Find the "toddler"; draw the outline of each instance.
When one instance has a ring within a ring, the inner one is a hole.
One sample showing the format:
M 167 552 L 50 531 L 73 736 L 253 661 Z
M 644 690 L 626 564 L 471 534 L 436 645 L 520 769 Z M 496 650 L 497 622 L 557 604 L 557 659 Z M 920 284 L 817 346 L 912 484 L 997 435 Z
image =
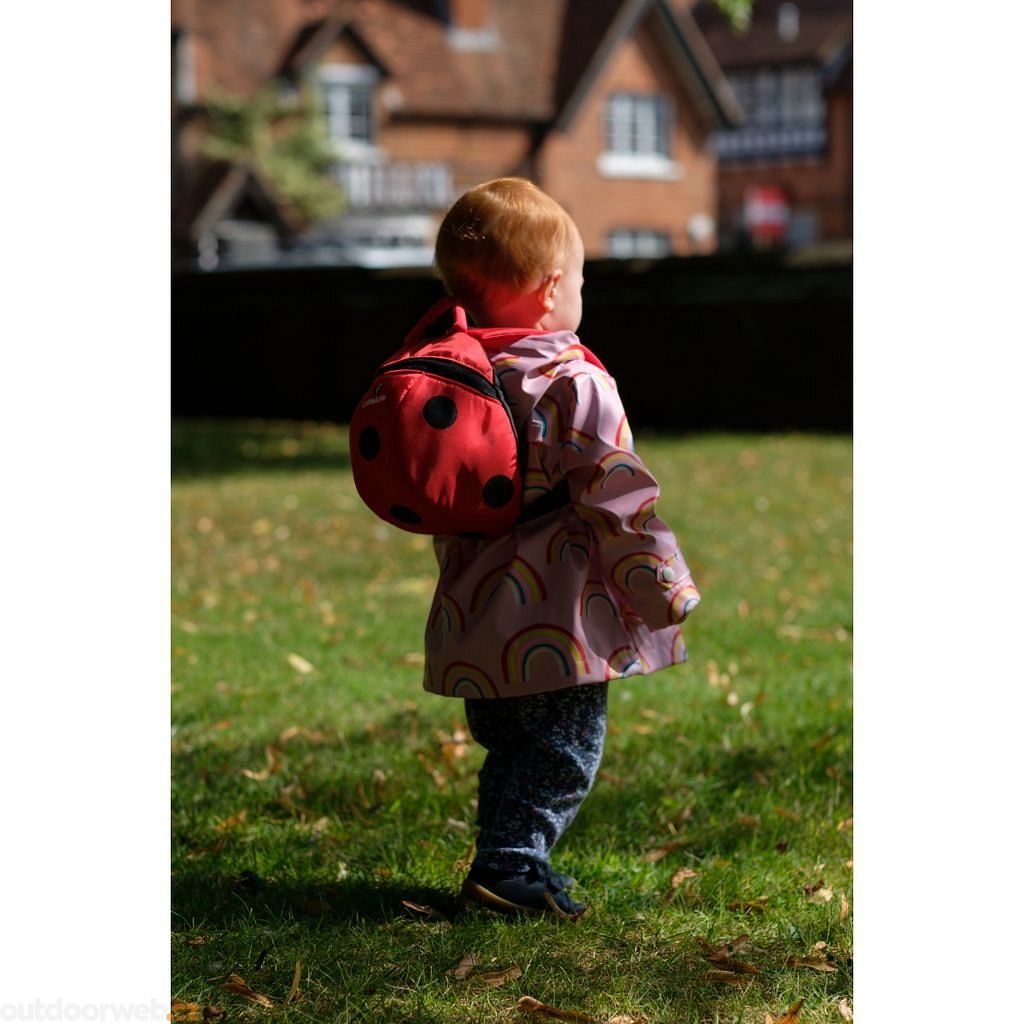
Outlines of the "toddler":
M 582 319 L 583 244 L 575 224 L 561 206 L 526 179 L 502 178 L 474 187 L 455 203 L 440 226 L 435 261 L 448 292 L 470 315 L 507 396 L 520 437 L 528 443 L 524 475 L 524 516 L 514 530 L 496 539 L 435 537 L 440 576 L 426 628 L 425 689 L 464 700 L 469 731 L 487 753 L 479 774 L 476 856 L 462 887 L 462 899 L 504 912 L 546 912 L 575 920 L 588 908 L 567 895 L 574 880 L 553 870 L 548 857 L 593 785 L 603 751 L 609 680 L 652 672 L 686 659 L 679 626 L 700 599 L 673 533 L 654 513 L 659 486 L 636 453 L 614 380 L 582 349 L 575 333 Z

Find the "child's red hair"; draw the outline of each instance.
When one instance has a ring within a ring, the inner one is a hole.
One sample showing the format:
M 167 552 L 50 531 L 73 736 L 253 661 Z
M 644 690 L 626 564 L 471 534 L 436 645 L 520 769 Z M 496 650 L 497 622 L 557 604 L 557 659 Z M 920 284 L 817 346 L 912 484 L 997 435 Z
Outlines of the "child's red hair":
M 569 248 L 575 227 L 571 218 L 558 203 L 526 178 L 504 177 L 475 186 L 460 197 L 447 213 L 440 227 L 435 250 L 435 263 L 444 284 L 454 299 L 471 310 L 485 308 L 494 298 L 510 293 L 523 293 L 536 278 L 559 267 Z

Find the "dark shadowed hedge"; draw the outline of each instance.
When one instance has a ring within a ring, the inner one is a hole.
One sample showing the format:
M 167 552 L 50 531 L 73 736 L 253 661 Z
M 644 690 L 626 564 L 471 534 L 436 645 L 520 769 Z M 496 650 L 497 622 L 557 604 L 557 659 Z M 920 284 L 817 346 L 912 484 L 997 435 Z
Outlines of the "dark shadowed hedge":
M 617 378 L 634 426 L 670 431 L 718 429 L 850 431 L 852 424 L 852 267 L 849 261 L 797 264 L 783 257 L 746 255 L 646 261 L 591 261 L 585 266 L 584 319 L 579 333 Z M 442 290 L 429 271 L 377 271 L 345 267 L 179 274 L 172 280 L 172 408 L 175 416 L 252 417 L 346 421 L 376 366 L 399 345 L 405 333 Z

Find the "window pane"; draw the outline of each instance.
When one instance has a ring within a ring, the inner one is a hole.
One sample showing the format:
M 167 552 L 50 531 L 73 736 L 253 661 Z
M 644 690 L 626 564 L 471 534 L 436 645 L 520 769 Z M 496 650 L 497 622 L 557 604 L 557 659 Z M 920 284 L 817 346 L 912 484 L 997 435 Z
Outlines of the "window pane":
M 645 229 L 616 229 L 608 233 L 606 248 L 608 257 L 619 258 L 637 257 L 654 258 L 666 256 L 670 251 L 670 242 L 668 233 Z
M 604 112 L 606 150 L 613 153 L 641 155 L 668 155 L 668 104 L 664 97 L 659 96 L 618 93 L 608 97 Z
M 349 95 L 349 138 L 367 142 L 371 142 L 371 91 L 369 87 L 364 85 L 351 85 Z
M 755 82 L 756 97 L 755 102 L 754 119 L 758 122 L 764 124 L 773 123 L 779 119 L 778 74 L 767 70 L 758 72 Z
M 372 141 L 373 128 L 372 107 L 372 86 L 364 83 L 327 79 L 320 80 L 328 131 L 331 138 L 340 142 L 355 141 L 368 143 Z

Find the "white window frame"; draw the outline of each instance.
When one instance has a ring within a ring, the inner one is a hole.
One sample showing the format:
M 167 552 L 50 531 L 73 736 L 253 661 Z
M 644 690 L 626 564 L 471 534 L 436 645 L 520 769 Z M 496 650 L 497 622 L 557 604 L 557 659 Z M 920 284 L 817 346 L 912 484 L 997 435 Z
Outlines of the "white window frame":
M 602 176 L 678 180 L 683 176 L 683 168 L 671 158 L 675 109 L 670 96 L 663 93 L 642 93 L 619 91 L 607 95 L 602 113 L 605 150 L 598 156 L 597 167 Z
M 174 99 L 183 106 L 196 104 L 198 96 L 195 47 L 192 34 L 185 30 L 180 30 L 173 42 L 173 77 L 175 93 Z
M 652 258 L 663 258 L 672 254 L 671 236 L 670 232 L 652 228 L 630 228 L 620 227 L 609 230 L 606 235 L 606 256 L 613 259 Z
M 381 75 L 375 67 L 363 65 L 322 64 L 317 68 L 316 76 L 323 100 L 329 136 L 340 154 L 350 158 L 367 158 L 379 156 L 380 151 L 374 142 L 377 128 L 374 115 L 374 92 Z M 345 97 L 346 104 L 350 103 L 351 86 L 364 87 L 369 95 L 367 115 L 367 138 L 353 137 L 351 133 L 351 106 L 337 107 L 332 105 L 332 87 L 340 87 L 335 94 L 339 99 Z

